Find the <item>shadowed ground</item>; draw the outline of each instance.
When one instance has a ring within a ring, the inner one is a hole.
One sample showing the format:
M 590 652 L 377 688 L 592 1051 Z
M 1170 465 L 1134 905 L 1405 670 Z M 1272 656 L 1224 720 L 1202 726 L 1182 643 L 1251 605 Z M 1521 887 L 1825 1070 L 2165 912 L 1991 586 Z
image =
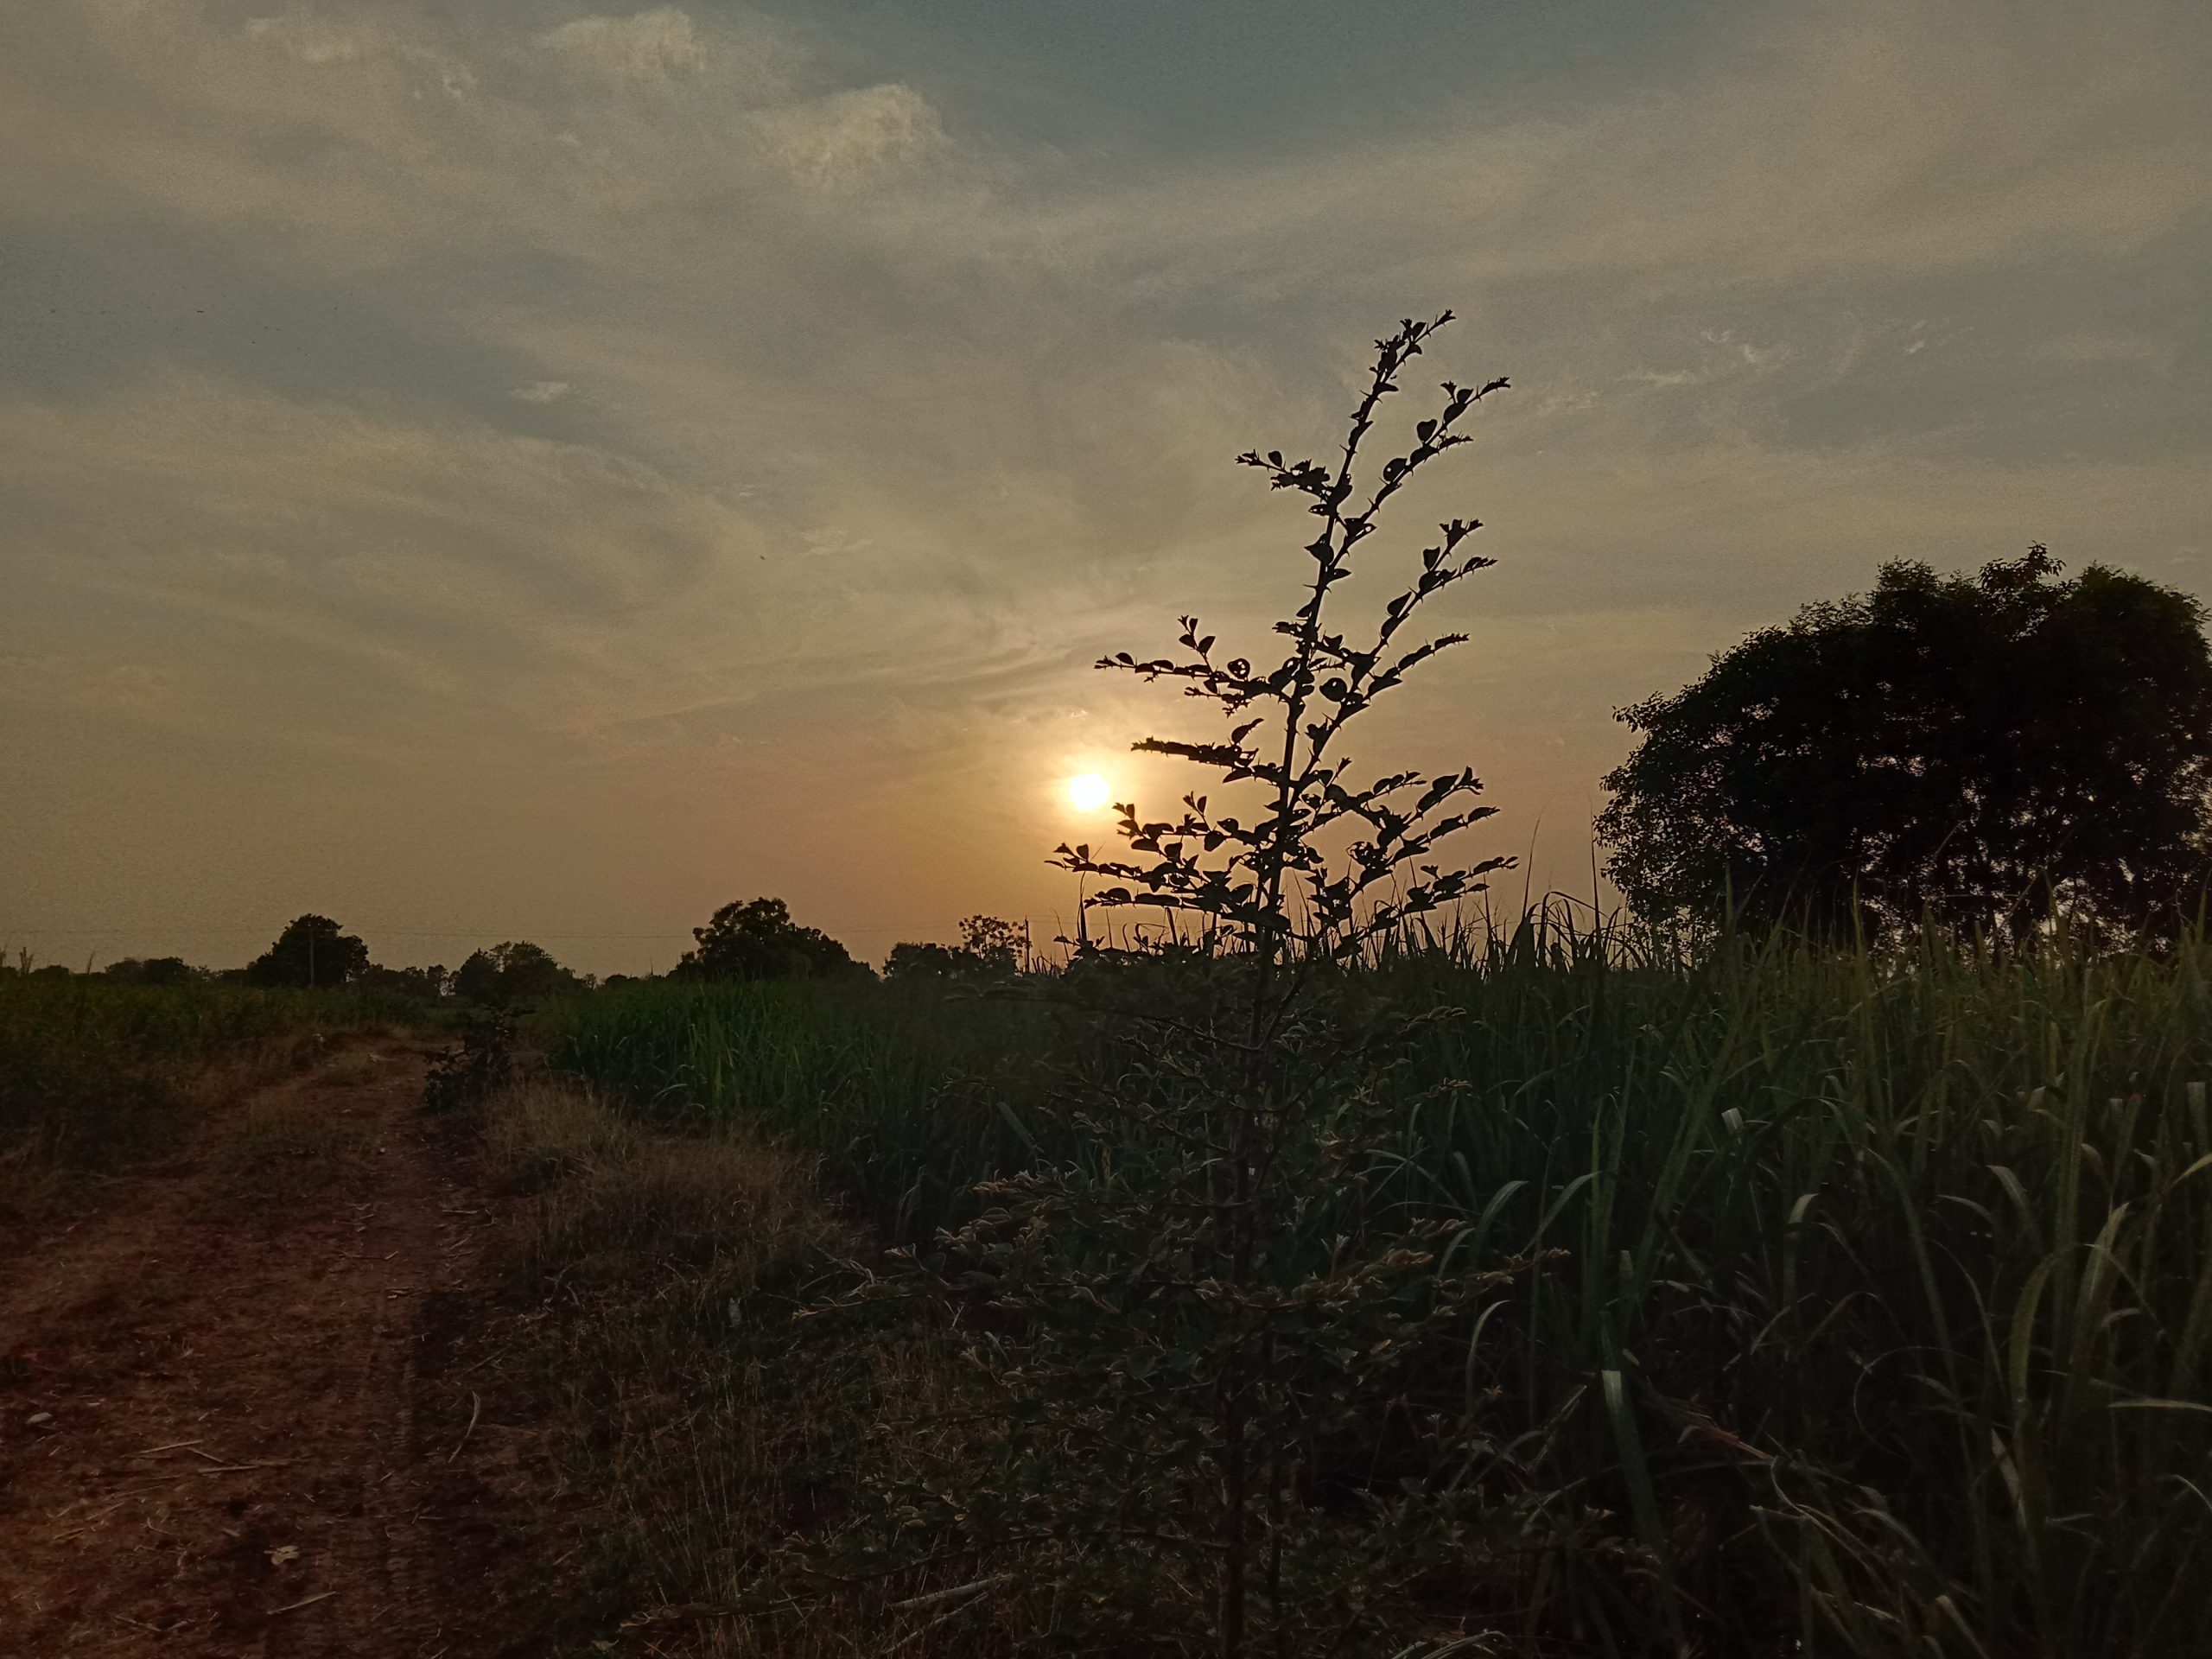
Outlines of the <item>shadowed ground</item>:
M 183 1154 L 118 1184 L 95 1211 L 0 1268 L 0 1652 L 29 1655 L 370 1655 L 418 1659 L 501 1651 L 516 1638 L 486 1580 L 505 1553 L 491 1492 L 514 1475 L 513 1435 L 488 1421 L 465 1375 L 487 1212 L 473 1192 L 464 1143 L 418 1110 L 428 1051 L 410 1042 L 341 1046 L 311 1071 L 219 1101 Z

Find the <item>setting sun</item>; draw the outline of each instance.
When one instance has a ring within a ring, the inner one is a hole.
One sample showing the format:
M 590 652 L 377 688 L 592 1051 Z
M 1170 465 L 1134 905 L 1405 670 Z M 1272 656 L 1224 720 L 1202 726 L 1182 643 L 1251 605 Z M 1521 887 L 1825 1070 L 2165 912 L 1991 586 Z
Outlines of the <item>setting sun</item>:
M 1095 772 L 1078 775 L 1069 779 L 1066 791 L 1069 801 L 1077 809 L 1087 811 L 1097 810 L 1109 804 L 1112 786 L 1103 775 Z

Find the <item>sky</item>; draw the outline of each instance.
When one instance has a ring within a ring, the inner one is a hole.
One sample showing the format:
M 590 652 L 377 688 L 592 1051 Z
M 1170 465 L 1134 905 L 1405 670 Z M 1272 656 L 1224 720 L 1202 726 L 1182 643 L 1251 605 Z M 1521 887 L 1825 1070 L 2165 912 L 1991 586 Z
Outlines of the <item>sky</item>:
M 1366 601 L 1438 518 L 1480 517 L 1493 568 L 1454 591 L 1451 621 L 1472 639 L 1411 684 L 1353 753 L 1378 766 L 1476 767 L 1498 813 L 1461 850 L 1522 859 L 1501 891 L 1592 890 L 1591 817 L 1630 739 L 1614 709 L 1683 683 L 1743 632 L 1868 584 L 1886 559 L 1972 568 L 2036 542 L 2212 597 L 2212 10 L 2196 1 L 1587 4 L 1567 0 L 809 2 L 593 10 L 551 0 L 0 0 L 0 945 L 76 965 L 134 954 L 242 962 L 303 910 L 334 916 L 394 966 L 527 937 L 588 971 L 666 969 L 717 905 L 767 893 L 869 958 L 981 912 L 1069 927 L 1073 887 L 1045 861 L 1061 839 L 1108 840 L 1111 818 L 1069 805 L 1065 780 L 1094 771 L 1158 810 L 1197 779 L 1126 753 L 1146 734 L 1211 735 L 1199 709 L 1090 666 L 1103 652 L 1165 650 L 1184 611 L 1255 657 L 1294 597 L 1308 521 L 1233 458 L 1249 446 L 1313 454 L 1337 442 L 1371 341 L 1404 316 L 1456 311 L 1392 413 L 1408 423 L 1433 380 L 1511 378 L 1375 539 Z

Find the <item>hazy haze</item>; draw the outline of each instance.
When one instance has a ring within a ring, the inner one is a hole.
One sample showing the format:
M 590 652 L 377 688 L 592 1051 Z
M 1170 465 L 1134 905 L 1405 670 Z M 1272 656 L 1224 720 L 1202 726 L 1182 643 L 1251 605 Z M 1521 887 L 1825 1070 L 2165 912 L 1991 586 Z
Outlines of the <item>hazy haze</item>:
M 1596 780 L 1625 747 L 1612 706 L 1679 683 L 1744 629 L 1863 584 L 1891 556 L 1974 566 L 2037 541 L 2212 594 L 2212 9 L 2200 4 L 1257 4 L 668 6 L 602 16 L 554 4 L 0 0 L 0 943 L 67 961 L 152 952 L 239 962 L 302 909 L 335 915 L 395 964 L 526 936 L 596 971 L 666 966 L 715 904 L 771 892 L 869 957 L 980 909 L 1052 925 L 1071 893 L 1042 859 L 1061 837 L 1105 832 L 1061 804 L 1070 773 L 1101 770 L 1164 807 L 1175 772 L 1133 767 L 1120 751 L 1181 715 L 1174 699 L 1089 671 L 1101 650 L 1164 647 L 1185 607 L 1247 646 L 1297 574 L 1304 519 L 1230 461 L 1240 449 L 1328 443 L 1369 340 L 1406 314 L 1460 312 L 1419 378 L 1513 377 L 1379 549 L 1402 548 L 1431 512 L 1480 515 L 1497 568 L 1459 591 L 1474 644 L 1423 682 L 1370 760 L 1478 766 L 1502 813 L 1484 850 L 1535 851 L 1536 880 L 1586 887 Z

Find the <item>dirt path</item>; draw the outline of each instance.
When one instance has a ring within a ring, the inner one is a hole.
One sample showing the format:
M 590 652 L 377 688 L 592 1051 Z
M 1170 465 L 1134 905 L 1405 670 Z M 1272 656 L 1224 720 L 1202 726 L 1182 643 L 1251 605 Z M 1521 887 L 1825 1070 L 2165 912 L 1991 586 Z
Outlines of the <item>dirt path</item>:
M 81 1222 L 35 1251 L 0 1263 L 0 1653 L 10 1656 L 354 1656 L 415 1659 L 498 1653 L 484 1572 L 501 1545 L 484 1475 L 499 1431 L 470 1419 L 469 1355 L 454 1348 L 471 1314 L 486 1214 L 467 1185 L 467 1161 L 452 1129 L 417 1112 L 427 1051 L 389 1042 L 343 1046 L 308 1073 L 245 1092 L 213 1109 L 185 1155 L 127 1181 Z

